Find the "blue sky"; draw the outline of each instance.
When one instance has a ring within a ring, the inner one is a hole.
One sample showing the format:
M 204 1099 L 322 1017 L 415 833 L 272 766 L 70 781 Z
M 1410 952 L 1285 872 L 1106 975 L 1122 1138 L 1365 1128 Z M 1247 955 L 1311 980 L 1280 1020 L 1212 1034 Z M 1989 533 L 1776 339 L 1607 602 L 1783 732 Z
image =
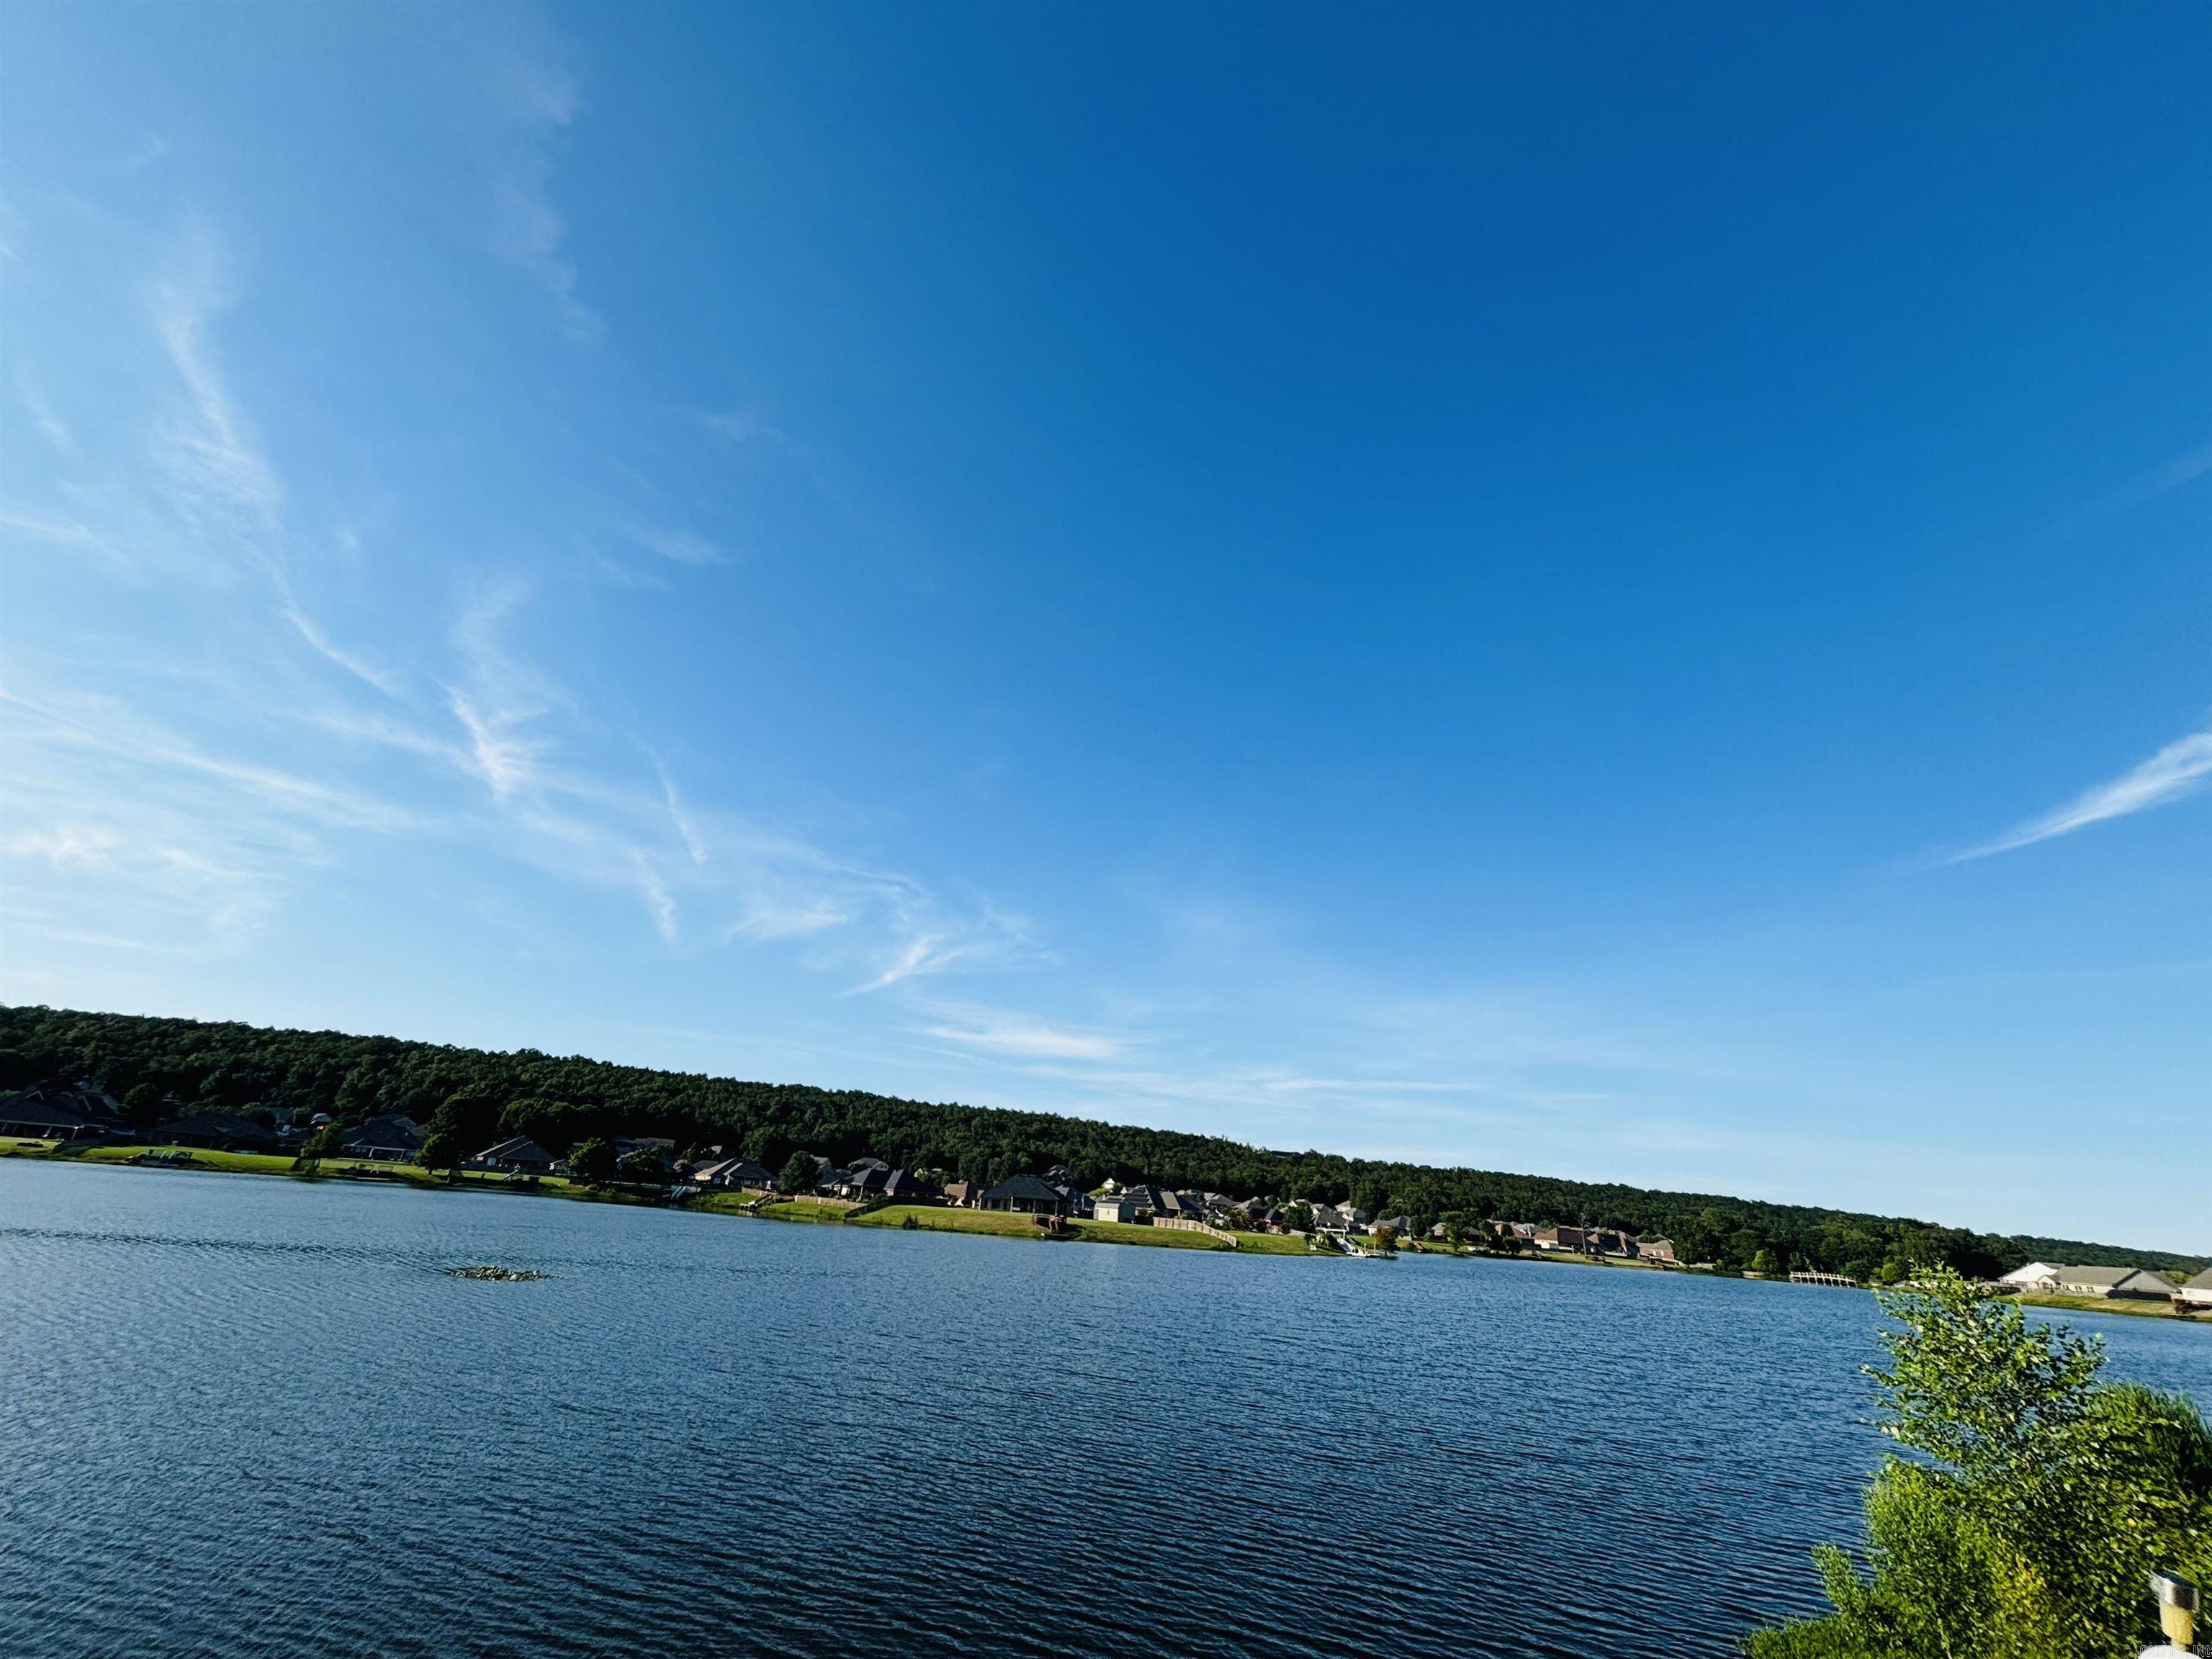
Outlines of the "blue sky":
M 1106 1116 L 1298 1146 L 1696 1188 L 2212 1250 L 2212 107 L 2201 95 L 2212 14 L 2177 7 L 1876 9 L 149 8 L 15 5 L 0 70 L 0 660 L 6 999 L 363 1030 Z

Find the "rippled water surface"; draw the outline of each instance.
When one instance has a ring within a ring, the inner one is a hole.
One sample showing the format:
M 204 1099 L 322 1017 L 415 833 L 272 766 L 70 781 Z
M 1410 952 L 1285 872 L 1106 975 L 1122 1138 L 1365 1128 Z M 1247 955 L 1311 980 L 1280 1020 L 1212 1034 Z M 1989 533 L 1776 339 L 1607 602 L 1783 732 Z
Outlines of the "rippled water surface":
M 1309 1261 L 811 1227 L 519 1199 L 0 1161 L 0 1645 L 10 1659 L 960 1652 L 1221 1656 L 1658 1656 L 1728 1654 L 1747 1625 L 1814 1605 L 1808 1546 L 1856 1531 L 1857 1486 L 1881 1455 L 1854 1368 L 1870 1355 L 1871 1301 L 1851 1292 L 1515 1263 Z M 2101 1319 L 2120 1372 L 2212 1397 L 2212 1332 Z M 547 1270 L 535 1284 L 461 1282 L 441 1269 L 483 1261 Z

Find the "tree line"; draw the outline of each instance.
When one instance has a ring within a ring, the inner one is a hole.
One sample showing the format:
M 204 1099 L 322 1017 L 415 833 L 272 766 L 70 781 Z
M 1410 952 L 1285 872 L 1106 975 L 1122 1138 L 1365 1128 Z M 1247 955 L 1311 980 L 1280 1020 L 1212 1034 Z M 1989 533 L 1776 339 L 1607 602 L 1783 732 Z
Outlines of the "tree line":
M 44 1081 L 89 1085 L 117 1097 L 143 1125 L 189 1110 L 322 1112 L 348 1125 L 387 1113 L 405 1115 L 468 1152 L 513 1134 L 530 1135 L 556 1154 L 591 1140 L 665 1136 L 682 1150 L 719 1145 L 776 1170 L 802 1150 L 844 1164 L 865 1155 L 982 1184 L 1061 1166 L 1086 1187 L 1109 1178 L 1307 1203 L 1352 1204 L 1374 1216 L 1405 1216 L 1421 1234 L 1438 1221 L 1469 1225 L 1492 1218 L 1605 1227 L 1673 1240 L 1680 1260 L 1778 1271 L 1803 1267 L 1877 1279 L 1939 1265 L 1984 1278 L 2032 1261 L 2201 1269 L 2205 1258 L 2057 1238 L 1984 1235 L 1913 1219 L 1534 1176 L 1260 1148 L 1219 1138 L 1024 1111 L 653 1070 L 527 1049 L 494 1052 L 374 1036 L 24 1006 L 0 1006 L 0 1090 Z

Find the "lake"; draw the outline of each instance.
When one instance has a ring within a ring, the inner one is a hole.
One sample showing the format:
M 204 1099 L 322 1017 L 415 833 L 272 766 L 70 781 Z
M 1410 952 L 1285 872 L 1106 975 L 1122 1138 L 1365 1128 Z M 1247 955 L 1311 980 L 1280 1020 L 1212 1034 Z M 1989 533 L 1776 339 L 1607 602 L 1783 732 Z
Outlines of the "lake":
M 1873 1300 L 1853 1291 L 1516 1262 L 1306 1261 L 809 1226 L 529 1199 L 0 1159 L 0 1650 L 12 1659 L 906 1653 L 1231 1656 L 1667 1656 L 1729 1654 L 1746 1626 L 1817 1606 L 1809 1545 L 1856 1535 L 1860 1484 L 1882 1455 L 1856 1366 L 1872 1357 Z M 2212 1399 L 2212 1331 L 2102 1317 L 2116 1372 Z M 443 1268 L 495 1261 L 553 1275 L 521 1285 L 454 1280 Z

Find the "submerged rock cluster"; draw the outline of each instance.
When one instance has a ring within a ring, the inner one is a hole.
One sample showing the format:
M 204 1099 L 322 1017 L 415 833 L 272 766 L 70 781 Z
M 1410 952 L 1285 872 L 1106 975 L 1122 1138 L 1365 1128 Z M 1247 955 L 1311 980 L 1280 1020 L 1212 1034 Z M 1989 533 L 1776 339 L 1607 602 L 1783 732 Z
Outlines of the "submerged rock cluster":
M 536 1269 L 512 1268 L 495 1264 L 446 1268 L 447 1276 L 467 1279 L 501 1282 L 524 1282 L 544 1279 L 551 1276 Z

